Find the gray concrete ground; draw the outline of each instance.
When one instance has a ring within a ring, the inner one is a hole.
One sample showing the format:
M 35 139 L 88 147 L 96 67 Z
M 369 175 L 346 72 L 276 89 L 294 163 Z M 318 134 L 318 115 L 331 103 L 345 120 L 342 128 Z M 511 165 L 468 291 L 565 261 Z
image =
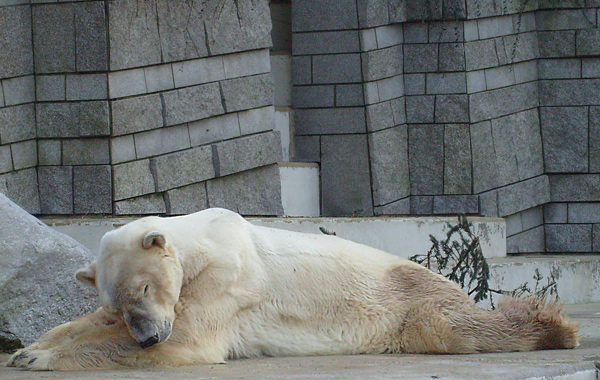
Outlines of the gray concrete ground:
M 526 379 L 598 380 L 596 365 L 600 365 L 600 304 L 568 305 L 566 312 L 581 323 L 582 345 L 574 350 L 541 351 L 521 353 L 485 354 L 449 356 L 427 355 L 380 355 L 274 358 L 266 358 L 232 361 L 224 365 L 214 365 L 185 367 L 173 369 L 141 369 L 58 373 L 54 372 L 30 372 L 12 368 L 0 367 L 0 380 L 62 379 L 69 380 L 131 379 L 174 380 L 219 379 L 379 379 Z M 0 361 L 5 362 L 9 355 L 0 355 Z

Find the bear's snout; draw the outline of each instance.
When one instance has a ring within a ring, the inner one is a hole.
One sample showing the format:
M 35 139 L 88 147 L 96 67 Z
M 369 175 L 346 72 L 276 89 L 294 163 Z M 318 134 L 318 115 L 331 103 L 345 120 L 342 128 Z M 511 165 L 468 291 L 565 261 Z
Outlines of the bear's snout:
M 141 347 L 141 348 L 145 349 L 153 346 L 158 343 L 160 339 L 157 333 L 146 340 L 142 342 L 139 343 Z

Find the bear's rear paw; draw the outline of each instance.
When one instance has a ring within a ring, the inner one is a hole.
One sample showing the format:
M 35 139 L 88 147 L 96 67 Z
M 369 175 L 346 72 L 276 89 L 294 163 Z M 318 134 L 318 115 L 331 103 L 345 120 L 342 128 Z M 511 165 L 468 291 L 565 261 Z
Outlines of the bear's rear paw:
M 52 350 L 30 350 L 26 348 L 18 351 L 11 357 L 7 363 L 7 367 L 18 367 L 33 370 L 49 370 L 53 369 L 50 365 L 53 354 Z

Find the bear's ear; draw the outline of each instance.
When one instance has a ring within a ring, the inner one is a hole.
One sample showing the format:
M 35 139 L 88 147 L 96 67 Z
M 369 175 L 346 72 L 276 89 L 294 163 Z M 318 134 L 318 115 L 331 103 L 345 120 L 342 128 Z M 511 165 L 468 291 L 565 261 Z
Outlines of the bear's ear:
M 155 231 L 147 233 L 143 240 L 142 245 L 144 249 L 149 249 L 153 247 L 154 246 L 164 249 L 166 244 L 166 239 L 164 235 L 159 232 Z
M 96 287 L 96 264 L 97 263 L 93 262 L 86 268 L 79 270 L 76 274 L 76 278 L 81 282 L 87 285 L 94 287 Z

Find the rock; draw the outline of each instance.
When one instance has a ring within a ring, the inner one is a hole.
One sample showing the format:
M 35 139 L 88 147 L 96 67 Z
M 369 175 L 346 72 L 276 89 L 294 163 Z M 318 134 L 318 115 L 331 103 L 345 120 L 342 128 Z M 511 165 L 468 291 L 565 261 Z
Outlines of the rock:
M 43 333 L 55 326 L 92 311 L 97 307 L 97 299 L 95 290 L 77 282 L 74 275 L 75 271 L 93 260 L 93 255 L 85 248 L 74 240 L 48 227 L 0 193 L 0 352 L 12 350 L 22 345 L 29 345 Z

